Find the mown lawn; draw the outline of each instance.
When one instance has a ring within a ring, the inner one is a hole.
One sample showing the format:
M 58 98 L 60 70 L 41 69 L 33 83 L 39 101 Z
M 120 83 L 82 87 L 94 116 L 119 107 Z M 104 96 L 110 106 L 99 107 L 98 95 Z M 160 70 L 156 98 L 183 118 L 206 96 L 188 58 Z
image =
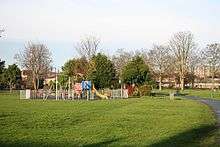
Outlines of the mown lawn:
M 49 100 L 45 101 L 39 100 L 20 100 L 16 94 L 0 93 L 0 146 L 184 146 L 215 145 L 213 137 L 207 137 L 207 134 L 211 134 L 216 130 L 215 123 L 216 121 L 212 112 L 207 106 L 190 100 L 175 100 L 171 101 L 165 98 L 134 98 L 123 100 L 71 101 L 57 101 Z
M 214 91 L 207 89 L 185 89 L 184 91 L 180 91 L 179 90 L 180 94 L 190 96 L 197 96 L 203 98 L 215 99 L 220 100 L 220 90 L 216 90 Z M 167 96 L 168 96 L 170 92 L 173 92 L 177 90 L 173 89 L 164 89 L 161 91 L 160 91 L 156 89 L 154 91 L 158 94 L 156 95 Z
M 216 91 L 208 90 L 193 89 L 185 89 L 187 90 L 183 90 L 185 91 L 181 93 L 186 94 L 192 96 L 198 96 L 203 98 L 207 98 L 216 99 L 220 100 L 220 90 L 214 90 Z

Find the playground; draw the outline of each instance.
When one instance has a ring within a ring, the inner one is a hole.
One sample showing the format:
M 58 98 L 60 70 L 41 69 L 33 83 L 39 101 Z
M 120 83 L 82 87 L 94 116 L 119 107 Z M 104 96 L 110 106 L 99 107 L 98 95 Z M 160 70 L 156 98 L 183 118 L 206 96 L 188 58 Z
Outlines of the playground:
M 71 84 L 70 79 L 68 83 L 64 83 L 66 84 L 66 88 L 58 88 L 58 84 L 59 86 L 60 84 L 56 79 L 55 84 L 56 82 L 54 91 L 52 88 L 52 86 L 49 86 L 49 88 L 40 89 L 36 91 L 34 90 L 27 89 L 23 90 L 20 90 L 20 99 L 41 99 L 45 100 L 49 99 L 60 100 L 84 100 L 107 99 L 124 98 L 128 98 L 128 89 L 120 87 L 122 88 L 120 89 L 106 89 L 98 91 L 92 83 L 91 81 L 83 81 L 80 83 L 72 83 Z
M 12 93 L 6 92 L 0 92 L 0 145 L 3 146 L 214 146 L 213 142 L 213 138 L 219 135 L 215 126 L 216 120 L 212 112 L 207 106 L 191 100 L 182 99 L 169 101 L 169 97 L 161 97 L 153 98 L 149 97 L 122 99 L 101 100 L 95 101 L 67 101 L 45 100 L 41 99 L 31 100 L 20 100 L 19 92 Z

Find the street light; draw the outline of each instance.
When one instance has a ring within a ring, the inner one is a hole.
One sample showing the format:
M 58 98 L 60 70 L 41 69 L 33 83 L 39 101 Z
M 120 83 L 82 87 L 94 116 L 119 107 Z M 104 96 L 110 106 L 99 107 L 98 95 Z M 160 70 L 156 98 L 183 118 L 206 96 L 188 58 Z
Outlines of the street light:
M 56 66 L 55 68 L 55 72 L 56 76 L 55 80 L 56 84 L 56 89 L 55 87 L 56 91 L 56 100 L 58 100 L 58 95 L 57 97 L 58 93 L 57 88 L 58 87 L 57 83 L 58 83 L 57 79 L 57 75 Z
M 55 90 L 55 97 L 57 101 L 58 99 L 58 79 L 59 69 L 58 71 L 56 67 L 52 67 L 52 69 L 55 69 L 55 84 L 56 84 L 55 88 L 56 92 Z
M 121 85 L 121 99 L 123 96 L 123 91 L 122 86 L 122 82 L 123 81 L 119 80 L 119 84 Z
M 68 84 L 68 99 L 70 99 L 71 92 L 70 88 L 71 84 L 70 76 L 69 75 Z

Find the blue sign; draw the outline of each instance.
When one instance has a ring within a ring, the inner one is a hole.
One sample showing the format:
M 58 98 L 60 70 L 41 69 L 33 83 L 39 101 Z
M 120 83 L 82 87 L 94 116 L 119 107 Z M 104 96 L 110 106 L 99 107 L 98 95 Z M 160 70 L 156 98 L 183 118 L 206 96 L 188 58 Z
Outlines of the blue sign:
M 82 89 L 85 90 L 91 90 L 92 86 L 91 81 L 82 81 Z

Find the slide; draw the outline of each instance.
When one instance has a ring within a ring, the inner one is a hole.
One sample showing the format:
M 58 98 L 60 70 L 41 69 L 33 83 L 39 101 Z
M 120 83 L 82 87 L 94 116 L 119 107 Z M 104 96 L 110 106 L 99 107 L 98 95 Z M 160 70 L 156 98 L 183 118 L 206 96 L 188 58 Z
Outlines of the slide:
M 95 92 L 96 96 L 100 97 L 102 99 L 108 99 L 108 97 L 107 96 L 100 93 L 96 90 L 94 86 L 93 87 L 93 91 Z

